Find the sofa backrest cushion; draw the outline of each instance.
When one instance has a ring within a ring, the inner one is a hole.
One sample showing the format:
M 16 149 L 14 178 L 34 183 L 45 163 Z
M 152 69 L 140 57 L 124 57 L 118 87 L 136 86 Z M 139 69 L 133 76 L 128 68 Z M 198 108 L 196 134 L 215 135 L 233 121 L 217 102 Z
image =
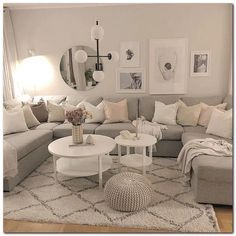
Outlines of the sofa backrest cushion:
M 118 102 L 124 99 L 127 99 L 128 111 L 128 117 L 130 121 L 131 119 L 131 121 L 136 119 L 138 115 L 138 98 L 136 97 L 126 97 L 114 96 L 112 97 L 103 97 L 103 99 L 111 102 Z
M 167 105 L 170 104 L 172 104 L 178 101 L 180 97 L 180 95 L 157 95 L 153 96 L 144 96 L 139 98 L 139 117 L 142 116 L 143 116 L 149 121 L 151 121 L 154 115 L 155 107 L 155 101 L 159 101 Z
M 84 100 L 89 103 L 90 103 L 95 106 L 96 106 L 102 101 L 102 97 L 94 96 L 89 97 L 81 96 L 70 95 L 66 97 L 66 101 L 67 103 L 75 106 L 79 104 L 80 102 Z
M 226 110 L 232 109 L 232 95 L 227 95 L 224 99 L 224 103 L 227 103 Z
M 66 97 L 65 95 L 52 95 L 48 96 L 34 96 L 33 99 L 33 103 L 38 103 L 44 101 L 45 103 L 46 105 L 48 100 L 49 101 L 50 101 L 58 104 L 64 101 L 65 101 Z
M 181 100 L 188 106 L 190 106 L 198 104 L 201 102 L 202 102 L 208 105 L 217 105 L 223 102 L 223 97 L 221 96 L 208 96 L 206 97 L 182 97 Z

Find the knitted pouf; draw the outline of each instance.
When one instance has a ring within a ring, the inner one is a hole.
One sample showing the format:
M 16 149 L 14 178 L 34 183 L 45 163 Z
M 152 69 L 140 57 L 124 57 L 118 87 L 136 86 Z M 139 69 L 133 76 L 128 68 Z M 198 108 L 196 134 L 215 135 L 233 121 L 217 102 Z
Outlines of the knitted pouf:
M 148 206 L 152 199 L 153 192 L 150 181 L 142 175 L 136 173 L 126 172 L 122 172 L 110 178 L 107 182 L 104 189 L 105 195 L 105 200 L 108 205 L 115 210 L 128 212 L 137 211 Z

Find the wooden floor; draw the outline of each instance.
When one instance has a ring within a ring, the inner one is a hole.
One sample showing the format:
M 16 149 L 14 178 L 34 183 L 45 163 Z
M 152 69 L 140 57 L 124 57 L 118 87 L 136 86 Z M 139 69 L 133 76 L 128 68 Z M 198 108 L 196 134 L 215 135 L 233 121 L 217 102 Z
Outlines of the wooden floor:
M 38 223 L 34 223 L 23 221 L 5 220 L 3 225 L 5 234 L 7 232 L 59 232 L 63 233 L 76 232 L 165 232 L 167 231 L 162 231 L 141 229 L 116 227 L 106 227 L 90 226 L 70 224 L 54 224 Z M 233 226 L 232 217 L 233 219 L 233 211 L 232 207 L 222 206 L 214 206 L 215 211 L 218 222 L 221 232 L 232 232 Z

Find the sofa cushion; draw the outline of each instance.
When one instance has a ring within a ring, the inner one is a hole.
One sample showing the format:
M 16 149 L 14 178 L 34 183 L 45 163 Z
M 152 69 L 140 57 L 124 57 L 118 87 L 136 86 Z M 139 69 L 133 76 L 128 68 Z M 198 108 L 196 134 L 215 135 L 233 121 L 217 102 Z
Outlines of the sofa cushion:
M 183 127 L 179 125 L 167 125 L 168 129 L 164 130 L 162 130 L 162 137 L 163 135 L 162 139 L 165 140 L 181 140 L 181 137 L 184 131 Z
M 109 102 L 113 102 L 114 103 L 119 102 L 125 99 L 127 100 L 128 112 L 128 116 L 129 120 L 133 121 L 134 120 L 137 118 L 138 114 L 138 98 L 136 97 L 123 97 L 115 96 L 113 97 L 103 97 L 103 99 Z
M 59 123 L 55 123 L 51 122 L 50 123 L 46 122 L 45 123 L 41 123 L 41 124 L 33 128 L 33 129 L 40 130 L 54 130 L 52 129 L 59 125 L 62 123 L 57 122 Z
M 180 97 L 179 95 L 158 95 L 156 96 L 144 96 L 139 98 L 139 117 L 142 116 L 143 116 L 149 121 L 151 121 L 154 115 L 155 107 L 155 101 L 159 101 L 167 105 L 172 104 L 178 101 Z
M 211 155 L 201 155 L 193 159 L 192 164 L 192 168 L 194 172 L 198 177 L 198 179 L 204 180 L 208 182 L 219 182 L 232 183 L 232 173 L 232 158 L 230 157 L 210 156 Z
M 29 131 L 18 133 L 7 135 L 4 136 L 4 140 L 5 140 L 11 144 L 15 148 L 17 152 L 17 156 L 18 160 L 22 159 L 25 156 L 42 145 L 43 144 L 51 140 L 53 135 L 52 131 L 48 130 L 29 130 Z
M 59 138 L 69 136 L 73 135 L 72 134 L 72 125 L 69 123 L 64 123 L 59 125 L 54 128 L 53 129 L 53 134 L 55 138 Z M 90 124 L 83 124 L 83 133 L 86 134 L 93 134 L 95 133 L 95 129 L 100 125 L 96 123 L 92 123 Z
M 197 133 L 201 133 L 205 134 L 206 132 L 206 128 L 202 126 L 194 126 L 196 127 L 189 126 L 185 126 L 183 127 L 184 131 L 184 132 Z
M 227 142 L 232 143 L 232 140 L 224 138 L 217 136 L 204 133 L 197 133 L 185 132 L 184 134 L 183 132 L 182 139 L 181 139 L 184 146 L 188 141 L 190 141 L 194 139 L 198 139 L 211 138 L 219 140 L 220 139 L 226 140 Z
M 111 123 L 107 124 L 103 124 L 96 128 L 95 133 L 96 134 L 98 134 L 108 136 L 112 138 L 114 138 L 119 135 L 120 135 L 120 131 L 125 130 L 127 130 L 131 132 L 135 132 L 135 127 L 130 123 Z
M 198 104 L 201 102 L 206 103 L 208 105 L 217 105 L 221 103 L 222 103 L 223 99 L 223 97 L 221 96 L 209 96 L 207 97 L 182 97 L 181 99 L 186 105 L 190 106 Z

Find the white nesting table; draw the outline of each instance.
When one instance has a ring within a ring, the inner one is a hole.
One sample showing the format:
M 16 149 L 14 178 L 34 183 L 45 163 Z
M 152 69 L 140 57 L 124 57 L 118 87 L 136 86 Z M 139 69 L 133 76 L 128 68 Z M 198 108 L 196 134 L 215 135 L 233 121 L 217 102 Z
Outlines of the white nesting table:
M 99 187 L 102 188 L 102 172 L 103 172 L 111 168 L 112 160 L 109 153 L 115 148 L 116 144 L 112 138 L 106 136 L 98 135 L 91 135 L 94 139 L 95 143 L 94 145 L 87 145 L 87 144 L 75 146 L 69 146 L 74 143 L 72 141 L 72 136 L 61 138 L 52 142 L 48 147 L 49 152 L 53 155 L 54 170 L 55 176 L 55 180 L 58 181 L 57 176 L 57 172 L 69 176 L 80 177 L 85 176 L 89 176 L 99 174 Z M 86 140 L 87 135 L 83 135 L 83 139 Z
M 138 167 L 142 167 L 144 176 L 146 173 L 146 167 L 151 165 L 152 163 L 152 149 L 153 145 L 157 142 L 157 140 L 154 136 L 146 134 L 139 134 L 140 139 L 134 140 L 125 139 L 120 135 L 115 138 L 115 142 L 117 143 L 118 147 L 119 164 L 122 164 L 126 166 L 131 167 L 137 168 Z M 130 147 L 138 148 L 142 148 L 142 154 L 130 154 Z M 127 151 L 126 150 L 127 155 L 121 156 L 121 146 L 125 146 Z M 149 156 L 146 155 L 146 147 L 150 148 L 149 149 Z

